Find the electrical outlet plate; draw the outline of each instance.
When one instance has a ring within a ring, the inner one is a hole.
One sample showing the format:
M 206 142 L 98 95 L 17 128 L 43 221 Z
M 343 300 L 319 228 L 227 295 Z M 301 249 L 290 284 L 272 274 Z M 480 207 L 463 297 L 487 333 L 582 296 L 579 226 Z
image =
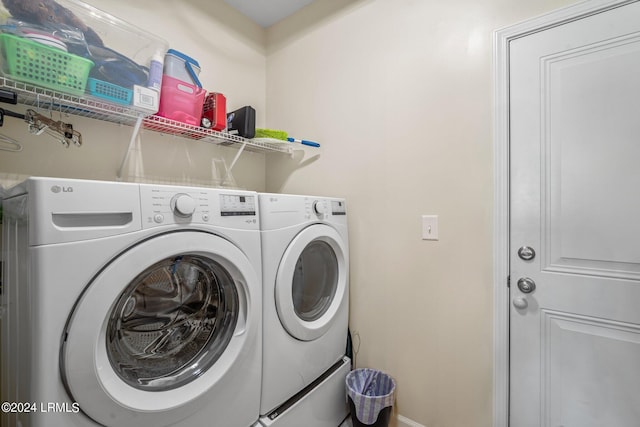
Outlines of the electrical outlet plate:
M 422 240 L 439 240 L 438 233 L 438 215 L 422 215 Z

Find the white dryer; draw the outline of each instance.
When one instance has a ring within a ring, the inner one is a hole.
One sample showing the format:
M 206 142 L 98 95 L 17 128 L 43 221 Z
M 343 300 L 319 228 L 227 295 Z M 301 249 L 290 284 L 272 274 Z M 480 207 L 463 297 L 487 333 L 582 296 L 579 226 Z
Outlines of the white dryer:
M 257 193 L 243 191 L 43 178 L 32 178 L 15 188 L 4 202 L 3 244 L 5 257 L 2 346 L 2 400 L 23 404 L 3 413 L 1 425 L 39 427 L 144 427 L 173 426 L 248 427 L 258 420 L 260 396 L 261 364 L 261 264 Z
M 310 386 L 332 367 L 344 377 L 343 358 L 345 354 L 348 330 L 349 286 L 349 253 L 346 208 L 344 199 L 277 194 L 259 194 L 263 263 L 263 365 L 261 415 L 273 419 L 294 403 L 290 399 Z M 346 417 L 346 410 L 337 408 Z

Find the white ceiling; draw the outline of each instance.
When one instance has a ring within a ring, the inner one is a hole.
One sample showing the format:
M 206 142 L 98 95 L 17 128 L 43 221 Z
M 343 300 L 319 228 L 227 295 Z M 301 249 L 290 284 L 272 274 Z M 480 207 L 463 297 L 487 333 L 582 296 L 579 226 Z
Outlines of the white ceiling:
M 314 0 L 223 0 L 228 4 L 264 28 L 266 28 L 292 14 L 303 7 L 311 3 Z

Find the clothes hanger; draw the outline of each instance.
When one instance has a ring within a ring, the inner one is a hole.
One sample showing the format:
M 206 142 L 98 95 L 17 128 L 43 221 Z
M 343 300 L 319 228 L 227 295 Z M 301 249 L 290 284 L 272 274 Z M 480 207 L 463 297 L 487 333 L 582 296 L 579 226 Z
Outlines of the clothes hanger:
M 53 120 L 42 115 L 31 109 L 28 109 L 23 117 L 28 124 L 29 132 L 36 135 L 40 135 L 45 132 L 56 139 L 63 144 L 63 146 L 68 147 L 72 143 L 79 147 L 82 145 L 82 137 L 79 131 L 74 130 L 72 124 Z
M 11 138 L 5 135 L 0 134 L 0 150 L 4 151 L 13 152 L 19 152 L 23 150 L 22 144 Z M 2 108 L 0 108 L 0 126 L 4 125 L 4 119 L 5 115 L 24 119 L 24 115 L 5 110 Z
M 53 120 L 42 115 L 31 109 L 28 109 L 25 114 L 21 114 L 0 108 L 0 127 L 3 125 L 5 116 L 19 118 L 26 121 L 28 125 L 29 132 L 36 135 L 40 135 L 45 132 L 56 139 L 68 148 L 71 142 L 78 147 L 82 145 L 82 137 L 80 133 L 73 129 L 73 125 L 65 122 Z M 0 139 L 0 141 L 8 145 L 2 147 L 2 151 L 11 151 L 16 152 L 22 150 L 22 145 L 16 141 L 5 136 L 4 139 Z
M 15 140 L 5 135 L 0 134 L 0 151 L 19 152 L 23 150 L 22 144 Z

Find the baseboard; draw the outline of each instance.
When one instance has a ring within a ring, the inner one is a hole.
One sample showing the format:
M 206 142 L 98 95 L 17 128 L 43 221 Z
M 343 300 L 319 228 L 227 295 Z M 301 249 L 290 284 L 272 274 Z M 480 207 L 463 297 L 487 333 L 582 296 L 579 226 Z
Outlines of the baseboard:
M 396 420 L 397 418 L 397 427 L 427 427 L 423 425 L 405 417 L 401 415 L 397 415 Z

